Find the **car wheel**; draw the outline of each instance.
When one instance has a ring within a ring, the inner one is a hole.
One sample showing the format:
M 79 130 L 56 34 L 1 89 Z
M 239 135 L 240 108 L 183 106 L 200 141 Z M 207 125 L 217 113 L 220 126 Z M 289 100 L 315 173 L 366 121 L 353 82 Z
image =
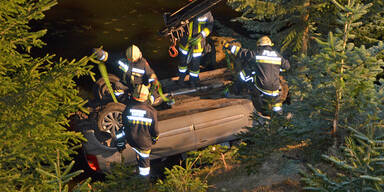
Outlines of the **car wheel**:
M 126 105 L 125 105 L 121 103 L 112 103 L 114 102 L 107 104 L 104 109 L 103 109 L 99 112 L 97 122 L 98 128 L 102 133 L 102 137 L 98 137 L 98 140 L 103 144 L 109 147 L 113 146 L 116 136 L 116 132 L 123 126 L 122 121 L 122 114 L 125 109 Z
M 100 77 L 96 82 L 94 88 L 94 93 L 97 100 L 103 103 L 106 103 L 112 101 L 112 98 L 110 94 L 107 86 L 105 82 L 104 78 Z M 110 82 L 112 86 L 112 88 L 114 88 L 116 83 L 120 81 L 120 78 L 112 74 L 108 74 L 108 77 Z

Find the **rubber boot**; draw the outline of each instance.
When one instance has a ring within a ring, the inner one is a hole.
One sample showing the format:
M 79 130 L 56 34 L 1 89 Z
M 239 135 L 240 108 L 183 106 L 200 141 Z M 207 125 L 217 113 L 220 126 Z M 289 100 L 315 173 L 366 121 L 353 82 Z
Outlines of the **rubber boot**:
M 177 81 L 175 82 L 180 86 L 182 86 L 184 84 L 184 80 L 186 76 L 186 73 L 179 73 L 178 76 L 179 77 Z
M 190 77 L 190 84 L 192 88 L 196 88 L 196 87 L 200 86 L 200 81 L 199 77 Z

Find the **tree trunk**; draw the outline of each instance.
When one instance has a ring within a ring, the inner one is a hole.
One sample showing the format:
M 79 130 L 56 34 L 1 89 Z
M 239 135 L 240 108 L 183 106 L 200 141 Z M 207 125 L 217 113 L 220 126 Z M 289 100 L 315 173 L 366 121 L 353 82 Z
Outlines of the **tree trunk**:
M 302 43 L 301 54 L 307 55 L 308 50 L 309 36 L 309 16 L 310 0 L 305 0 L 303 6 L 305 11 L 303 15 L 303 22 L 305 26 L 303 33 L 302 39 Z

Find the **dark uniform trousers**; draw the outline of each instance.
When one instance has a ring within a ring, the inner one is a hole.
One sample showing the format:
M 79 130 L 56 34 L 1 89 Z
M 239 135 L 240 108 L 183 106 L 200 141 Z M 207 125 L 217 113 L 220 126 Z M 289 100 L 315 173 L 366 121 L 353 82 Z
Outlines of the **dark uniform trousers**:
M 191 21 L 187 24 L 184 36 L 180 39 L 179 50 L 180 66 L 179 64 L 178 71 L 180 80 L 184 80 L 184 79 L 189 69 L 190 81 L 199 81 L 200 64 L 206 42 L 206 37 L 211 33 L 213 25 L 213 17 L 210 11 L 204 14 L 196 17 Z M 197 36 L 201 36 L 201 39 L 197 41 L 192 45 L 189 40 L 196 38 Z M 190 66 L 188 66 L 188 58 L 190 58 Z
M 239 75 L 242 81 L 247 82 L 250 87 L 253 104 L 256 110 L 266 116 L 269 116 L 268 112 L 273 111 L 278 113 L 282 113 L 282 103 L 280 99 L 280 71 L 287 70 L 291 67 L 288 60 L 284 59 L 280 54 L 275 51 L 269 46 L 264 46 L 258 47 L 255 51 L 242 48 L 232 45 L 230 48 L 231 53 L 249 62 L 244 66 Z
M 157 111 L 150 105 L 146 102 L 140 102 L 132 100 L 127 106 L 123 114 L 123 124 L 125 128 L 125 133 L 128 143 L 137 154 L 136 158 L 138 164 L 139 174 L 143 176 L 148 176 L 150 172 L 150 160 L 149 158 L 151 150 L 152 142 L 152 138 L 156 138 L 159 136 L 159 132 L 157 122 Z

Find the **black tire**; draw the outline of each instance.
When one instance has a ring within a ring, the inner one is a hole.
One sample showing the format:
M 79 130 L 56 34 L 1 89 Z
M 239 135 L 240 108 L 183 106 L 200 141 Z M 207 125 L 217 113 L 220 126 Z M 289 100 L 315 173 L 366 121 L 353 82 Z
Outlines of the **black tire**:
M 111 102 L 106 105 L 98 114 L 97 123 L 98 128 L 101 133 L 100 135 L 103 135 L 103 137 L 97 137 L 100 142 L 101 143 L 109 147 L 114 146 L 114 142 L 116 137 L 116 133 L 122 126 L 122 114 L 126 107 L 124 104 Z
M 100 77 L 96 82 L 94 88 L 94 92 L 96 100 L 102 104 L 105 104 L 110 102 L 113 101 L 112 97 L 109 92 L 105 82 L 104 78 Z M 115 88 L 115 84 L 120 81 L 120 77 L 119 79 L 116 75 L 110 74 L 108 74 L 108 77 L 113 89 Z

